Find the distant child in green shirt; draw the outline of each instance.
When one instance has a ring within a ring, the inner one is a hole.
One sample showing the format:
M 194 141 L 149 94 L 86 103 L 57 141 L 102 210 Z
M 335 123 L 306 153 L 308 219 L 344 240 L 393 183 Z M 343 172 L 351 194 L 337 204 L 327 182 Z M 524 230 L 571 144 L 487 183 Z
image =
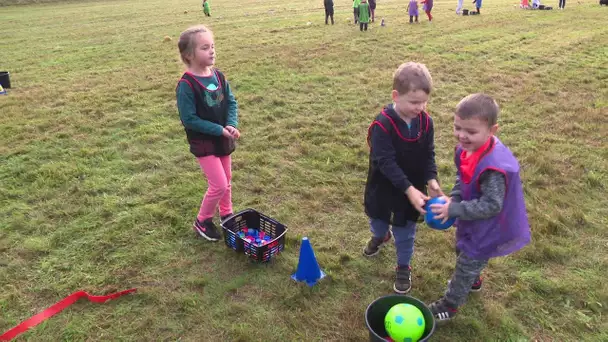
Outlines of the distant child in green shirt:
M 202 3 L 203 9 L 203 11 L 206 16 L 210 17 L 210 5 L 208 0 L 203 0 L 203 5 Z
M 353 0 L 354 19 L 354 23 L 357 24 L 359 19 L 359 6 L 361 2 L 361 0 Z
M 367 2 L 367 0 L 361 0 L 361 2 L 359 6 L 359 17 L 358 17 L 360 25 L 360 31 L 364 31 L 363 30 L 367 31 L 371 13 L 370 8 Z

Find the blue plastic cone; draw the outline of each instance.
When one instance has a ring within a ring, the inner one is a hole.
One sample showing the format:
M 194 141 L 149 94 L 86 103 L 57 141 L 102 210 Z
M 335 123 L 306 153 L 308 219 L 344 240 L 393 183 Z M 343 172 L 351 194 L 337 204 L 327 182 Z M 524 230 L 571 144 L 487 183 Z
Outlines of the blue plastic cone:
M 292 279 L 300 282 L 302 281 L 306 282 L 307 285 L 311 287 L 317 283 L 321 279 L 326 275 L 322 272 L 319 266 L 312 247 L 307 237 L 302 238 L 302 242 L 300 250 L 299 261 L 296 273 L 292 275 Z

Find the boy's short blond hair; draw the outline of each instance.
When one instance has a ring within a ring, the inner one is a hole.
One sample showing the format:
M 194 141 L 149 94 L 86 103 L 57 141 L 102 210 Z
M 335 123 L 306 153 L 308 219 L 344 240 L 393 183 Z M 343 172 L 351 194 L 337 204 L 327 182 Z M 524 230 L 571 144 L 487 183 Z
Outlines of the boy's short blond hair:
M 496 101 L 491 96 L 481 93 L 474 93 L 476 94 L 471 94 L 462 99 L 458 104 L 456 108 L 456 115 L 462 119 L 477 118 L 487 122 L 490 127 L 494 126 L 497 122 L 499 111 L 499 107 Z
M 411 91 L 421 90 L 430 95 L 432 88 L 432 78 L 429 71 L 425 65 L 417 62 L 408 62 L 399 66 L 393 76 L 393 89 L 397 91 L 401 95 L 405 94 Z

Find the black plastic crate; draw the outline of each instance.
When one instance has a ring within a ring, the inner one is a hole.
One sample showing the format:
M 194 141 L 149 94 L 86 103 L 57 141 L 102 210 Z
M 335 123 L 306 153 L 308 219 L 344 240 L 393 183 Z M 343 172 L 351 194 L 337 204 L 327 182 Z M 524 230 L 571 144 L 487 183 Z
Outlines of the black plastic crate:
M 285 242 L 286 226 L 271 218 L 253 209 L 247 209 L 233 215 L 220 223 L 223 230 L 225 243 L 228 247 L 238 252 L 242 252 L 253 260 L 261 262 L 267 262 L 284 250 Z M 256 229 L 262 231 L 272 239 L 264 246 L 258 246 L 240 237 L 238 234 L 243 228 Z

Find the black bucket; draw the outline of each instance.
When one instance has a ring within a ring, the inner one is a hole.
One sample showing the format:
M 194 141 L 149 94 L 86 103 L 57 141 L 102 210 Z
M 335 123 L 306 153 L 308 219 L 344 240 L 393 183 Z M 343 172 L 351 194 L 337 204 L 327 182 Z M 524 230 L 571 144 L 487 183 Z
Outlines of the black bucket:
M 0 85 L 4 88 L 9 89 L 11 88 L 10 77 L 10 73 L 7 71 L 0 71 Z
M 367 308 L 365 314 L 366 325 L 369 331 L 370 342 L 386 342 L 386 337 L 388 337 L 384 324 L 386 314 L 394 305 L 403 303 L 413 305 L 420 309 L 425 319 L 425 330 L 423 336 L 418 340 L 419 342 L 428 341 L 435 329 L 435 320 L 430 310 L 424 303 L 417 299 L 409 296 L 399 295 L 386 295 L 388 296 L 381 297 L 372 302 Z

